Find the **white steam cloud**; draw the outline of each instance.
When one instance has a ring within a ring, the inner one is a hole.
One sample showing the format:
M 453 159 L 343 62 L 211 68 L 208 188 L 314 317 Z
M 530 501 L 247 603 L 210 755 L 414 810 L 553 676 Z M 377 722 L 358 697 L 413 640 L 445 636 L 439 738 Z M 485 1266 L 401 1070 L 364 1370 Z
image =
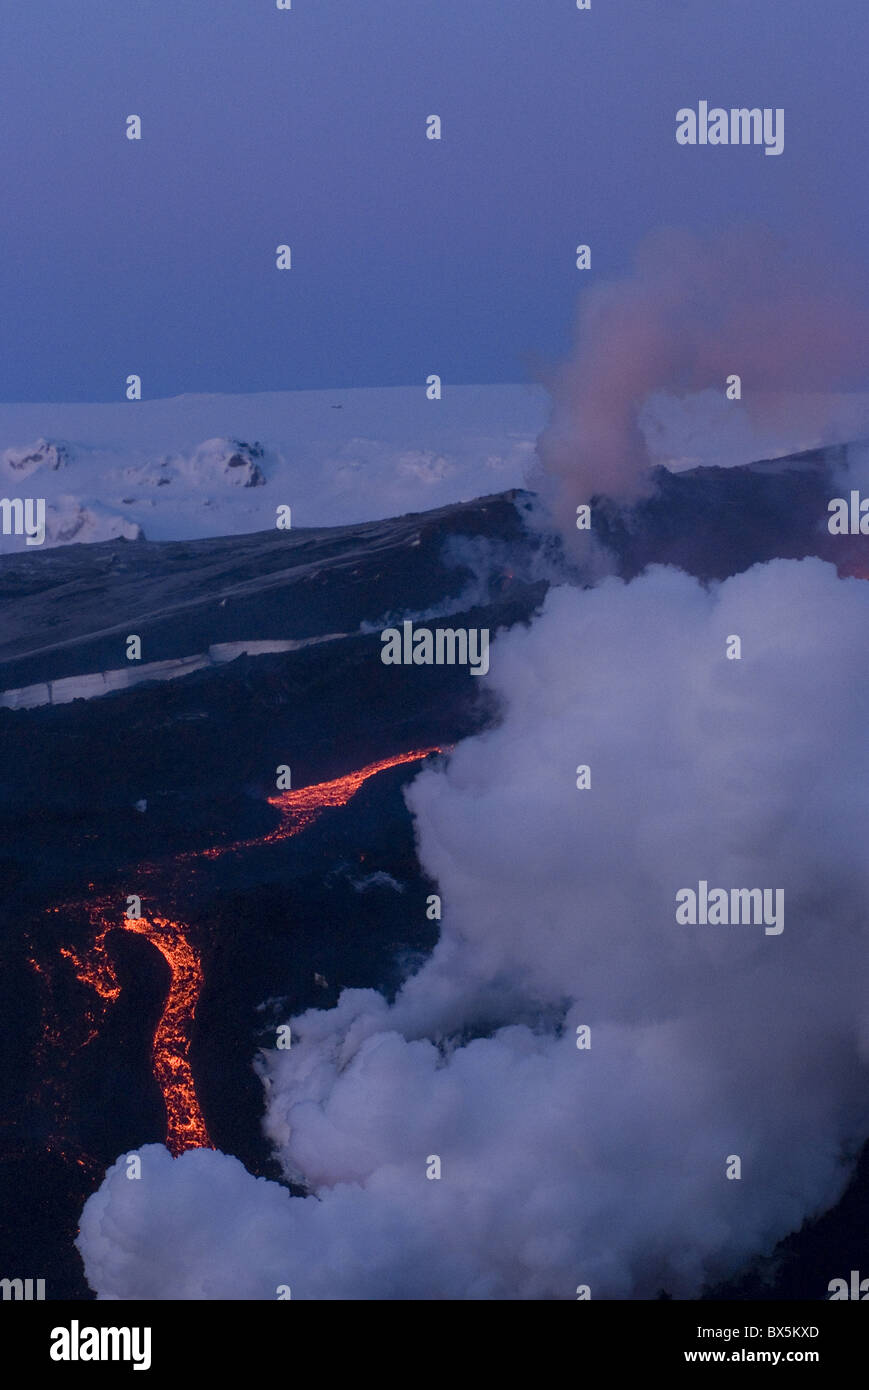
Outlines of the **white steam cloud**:
M 501 699 L 502 724 L 458 747 L 445 768 L 425 768 L 408 791 L 422 864 L 438 883 L 445 909 L 439 946 L 390 1006 L 375 990 L 346 990 L 333 1010 L 311 1010 L 293 1022 L 293 1048 L 263 1056 L 268 1131 L 286 1176 L 307 1185 L 307 1198 L 248 1174 L 235 1158 L 202 1150 L 173 1161 L 159 1145 L 143 1149 L 143 1179 L 129 1182 L 120 1160 L 84 1209 L 78 1243 L 90 1285 L 104 1298 L 273 1298 L 287 1284 L 294 1298 L 571 1299 L 587 1283 L 593 1298 L 693 1297 L 835 1202 L 847 1184 L 856 1147 L 869 1131 L 869 862 L 864 851 L 869 795 L 869 644 L 869 585 L 811 559 L 761 565 L 708 591 L 680 572 L 655 568 L 629 585 L 610 579 L 594 590 L 554 589 L 534 625 L 498 636 L 487 681 Z M 713 886 L 784 889 L 784 933 L 771 937 L 759 926 L 677 926 L 674 895 L 704 878 Z M 729 635 L 741 635 L 742 660 L 724 658 Z M 576 790 L 576 765 L 591 766 L 591 789 Z M 742 1179 L 725 1178 L 727 1156 L 741 1156 Z M 576 1048 L 577 1026 L 591 1027 L 591 1049 Z M 430 1155 L 441 1158 L 441 1179 L 425 1177 Z M 818 1270 L 818 1297 L 837 1271 Z

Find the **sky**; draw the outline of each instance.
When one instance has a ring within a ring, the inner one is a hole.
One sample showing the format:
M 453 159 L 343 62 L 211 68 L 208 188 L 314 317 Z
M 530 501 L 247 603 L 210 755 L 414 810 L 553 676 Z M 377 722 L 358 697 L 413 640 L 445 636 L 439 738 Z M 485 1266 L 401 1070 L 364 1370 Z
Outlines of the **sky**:
M 0 400 L 73 402 L 122 400 L 128 373 L 140 374 L 145 399 L 182 394 L 409 385 L 437 371 L 446 383 L 475 384 L 532 380 L 569 354 L 580 291 L 599 279 L 624 275 L 648 234 L 675 224 L 703 237 L 751 220 L 864 288 L 867 277 L 867 96 L 863 60 L 869 28 L 865 0 L 838 0 L 834 9 L 805 0 L 595 0 L 587 13 L 564 0 L 295 0 L 290 12 L 264 0 L 149 0 L 147 4 L 32 0 L 25 7 L 6 0 L 2 7 L 0 127 Z M 688 148 L 675 143 L 675 110 L 699 102 L 785 108 L 785 152 L 768 158 L 760 148 Z M 592 271 L 577 271 L 573 249 L 580 241 L 592 246 Z M 425 139 L 425 119 L 434 112 L 443 120 L 440 142 Z M 275 247 L 292 246 L 293 270 L 276 270 Z M 143 140 L 126 140 L 129 114 L 142 118 Z

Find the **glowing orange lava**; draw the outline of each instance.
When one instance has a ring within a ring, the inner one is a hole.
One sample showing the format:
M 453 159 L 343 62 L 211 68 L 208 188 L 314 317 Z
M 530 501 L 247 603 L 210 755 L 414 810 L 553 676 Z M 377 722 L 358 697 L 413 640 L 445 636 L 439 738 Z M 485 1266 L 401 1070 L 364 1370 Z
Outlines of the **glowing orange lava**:
M 83 955 L 62 947 L 61 954 L 72 960 L 78 979 L 92 987 L 107 1005 L 115 1002 L 121 993 L 107 941 L 109 933 L 118 928 L 144 935 L 163 955 L 170 967 L 170 984 L 163 1010 L 153 1039 L 153 1067 L 164 1101 L 167 1117 L 166 1146 L 176 1155 L 187 1148 L 212 1147 L 197 1098 L 188 1056 L 190 1037 L 203 979 L 198 956 L 188 940 L 184 924 L 156 916 L 130 919 L 123 915 L 116 921 L 106 916 L 101 908 L 94 913 L 101 928 L 88 952 Z M 98 1032 L 98 1020 L 91 1014 L 92 1029 L 86 1043 Z
M 215 847 L 185 855 L 179 856 L 179 860 L 201 857 L 215 859 L 226 853 L 284 840 L 297 834 L 312 824 L 326 809 L 345 805 L 368 778 L 396 766 L 423 759 L 431 754 L 444 751 L 441 747 L 430 747 L 396 755 L 370 764 L 345 776 L 297 790 L 290 790 L 268 799 L 268 803 L 279 811 L 282 818 L 279 826 L 264 836 Z
M 171 970 L 170 985 L 163 1012 L 155 1032 L 153 1049 L 154 1073 L 162 1092 L 167 1113 L 167 1146 L 175 1156 L 187 1148 L 212 1147 L 198 1101 L 188 1057 L 191 1029 L 203 981 L 199 958 L 186 937 L 184 924 L 157 917 L 151 919 L 143 918 L 124 922 L 125 929 L 142 933 L 162 953 Z
M 212 1147 L 200 1107 L 188 1058 L 191 1033 L 203 981 L 200 959 L 189 939 L 189 928 L 183 923 L 154 915 L 131 919 L 118 912 L 116 899 L 107 897 L 67 906 L 86 909 L 98 933 L 85 953 L 61 947 L 61 954 L 72 962 L 78 979 L 92 988 L 102 1002 L 86 1013 L 90 1030 L 82 1045 L 86 1045 L 97 1035 L 107 1008 L 118 1000 L 121 989 L 106 938 L 116 929 L 138 932 L 160 951 L 170 967 L 170 986 L 153 1041 L 153 1069 L 163 1097 L 167 1118 L 166 1145 L 175 1156 L 188 1148 Z M 431 747 L 377 761 L 342 777 L 269 798 L 269 803 L 281 813 L 280 825 L 263 837 L 176 855 L 167 868 L 200 858 L 215 859 L 228 852 L 273 843 L 292 837 L 311 825 L 325 809 L 346 805 L 368 778 L 388 769 L 421 759 L 444 749 Z M 152 879 L 159 866 L 145 863 L 132 872 L 131 879 Z

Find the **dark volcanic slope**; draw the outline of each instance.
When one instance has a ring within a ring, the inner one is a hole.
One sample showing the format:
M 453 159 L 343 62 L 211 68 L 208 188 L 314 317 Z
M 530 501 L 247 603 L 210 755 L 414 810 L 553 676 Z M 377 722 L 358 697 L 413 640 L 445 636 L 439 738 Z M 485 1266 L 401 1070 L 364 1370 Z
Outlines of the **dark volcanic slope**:
M 112 542 L 9 557 L 0 566 L 4 634 L 0 640 L 0 690 L 125 666 L 125 635 L 142 636 L 143 663 L 200 654 L 218 642 L 332 637 L 292 651 L 250 656 L 93 698 L 27 709 L 0 709 L 0 830 L 12 880 L 12 861 L 39 859 L 43 875 L 63 877 L 64 865 L 135 860 L 162 844 L 174 850 L 246 827 L 275 789 L 275 768 L 289 763 L 295 787 L 318 782 L 410 747 L 453 742 L 478 727 L 485 716 L 479 681 L 463 666 L 399 667 L 382 664 L 380 630 L 385 616 L 414 612 L 449 614 L 448 625 L 496 628 L 527 619 L 543 599 L 547 583 L 528 579 L 534 546 L 523 529 L 524 494 L 507 494 L 391 521 L 311 532 L 268 533 L 191 543 Z M 148 801 L 147 817 L 132 808 L 141 798 Z
M 362 623 L 376 623 L 387 614 L 442 607 L 466 588 L 471 573 L 450 561 L 444 544 L 452 538 L 530 551 L 522 515 L 530 508 L 530 495 L 515 491 L 403 517 L 346 527 L 302 529 L 184 542 L 111 542 L 28 551 L 0 559 L 0 691 L 126 666 L 125 637 L 134 632 L 143 639 L 143 664 L 188 657 L 215 644 L 255 640 L 302 640 L 358 632 Z M 720 579 L 771 558 L 821 555 L 847 571 L 865 556 L 865 538 L 831 537 L 826 530 L 827 502 L 843 488 L 835 479 L 846 459 L 843 445 L 734 468 L 699 468 L 676 474 L 657 468 L 651 494 L 633 507 L 621 507 L 602 497 L 594 499 L 593 524 L 596 535 L 617 557 L 620 572 L 628 579 L 652 563 L 672 563 L 705 580 Z
M 212 836 L 239 819 L 238 798 L 261 800 L 274 789 L 274 767 L 289 761 L 297 785 L 321 780 L 419 743 L 451 742 L 475 729 L 486 716 L 478 683 L 464 667 L 383 667 L 379 629 L 404 613 L 449 614 L 452 626 L 500 628 L 528 618 L 545 596 L 546 581 L 533 581 L 535 544 L 522 524 L 532 502 L 527 494 L 514 492 L 405 517 L 348 527 L 280 532 L 181 543 L 115 542 L 28 552 L 0 559 L 0 691 L 126 668 L 126 635 L 142 637 L 142 665 L 193 657 L 220 643 L 278 640 L 310 642 L 295 651 L 237 659 L 92 699 L 29 709 L 0 709 L 0 829 L 10 856 L 36 836 L 53 865 L 81 850 L 68 817 L 81 815 L 106 851 L 121 855 L 121 842 L 143 832 L 131 802 L 149 799 L 148 832 L 178 845 L 189 836 Z M 817 555 L 836 561 L 842 573 L 869 574 L 869 537 L 830 537 L 826 526 L 828 498 L 841 491 L 842 448 L 829 448 L 744 467 L 695 469 L 678 475 L 657 469 L 651 495 L 630 509 L 596 498 L 592 524 L 626 579 L 653 563 L 673 563 L 705 580 L 719 579 L 771 558 Z
M 617 555 L 621 576 L 630 579 L 651 563 L 672 564 L 706 581 L 722 579 L 774 558 L 802 558 L 812 554 L 835 563 L 843 574 L 861 572 L 869 559 L 867 537 L 830 536 L 827 527 L 829 498 L 842 495 L 846 446 L 831 446 L 733 468 L 704 467 L 673 474 L 661 467 L 654 472 L 652 494 L 632 507 L 621 507 L 605 498 L 595 498 L 591 520 L 597 538 Z
M 260 532 L 242 536 L 183 542 L 115 541 L 20 553 L 0 560 L 0 690 L 126 665 L 125 638 L 130 632 L 141 636 L 143 663 L 189 656 L 213 644 L 255 639 L 297 639 L 357 631 L 364 620 L 377 622 L 384 613 L 405 609 L 424 610 L 460 593 L 469 574 L 444 563 L 443 546 L 448 537 L 493 537 L 511 545 L 522 539 L 521 494 L 514 492 L 394 519 L 346 527 Z

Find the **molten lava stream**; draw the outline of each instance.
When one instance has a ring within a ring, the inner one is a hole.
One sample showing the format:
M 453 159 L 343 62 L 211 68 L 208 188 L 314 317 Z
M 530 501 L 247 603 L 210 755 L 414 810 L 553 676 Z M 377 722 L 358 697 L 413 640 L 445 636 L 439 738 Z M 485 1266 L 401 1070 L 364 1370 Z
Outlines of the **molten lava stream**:
M 264 842 L 273 842 L 294 835 L 311 823 L 327 808 L 345 805 L 368 778 L 396 766 L 423 759 L 433 753 L 443 751 L 436 746 L 397 755 L 371 764 L 337 779 L 297 790 L 289 790 L 269 799 L 269 804 L 276 807 L 282 814 L 283 820 L 280 826 L 265 837 Z
M 217 859 L 225 853 L 277 842 L 294 836 L 312 824 L 325 809 L 346 805 L 367 779 L 390 768 L 423 759 L 431 754 L 447 751 L 439 745 L 396 755 L 373 763 L 336 779 L 296 790 L 288 790 L 268 799 L 268 803 L 280 812 L 282 819 L 278 827 L 264 836 L 199 851 L 189 852 L 179 856 L 176 862 L 199 858 Z
M 163 1011 L 155 1032 L 153 1044 L 153 1069 L 163 1097 L 167 1116 L 166 1145 L 175 1156 L 187 1148 L 212 1147 L 198 1101 L 188 1057 L 190 1035 L 203 980 L 199 958 L 188 940 L 184 924 L 156 916 L 112 921 L 101 912 L 98 919 L 103 926 L 89 951 L 83 956 L 64 948 L 62 953 L 73 960 L 79 980 L 92 986 L 108 1004 L 119 997 L 120 987 L 107 945 L 107 934 L 117 928 L 142 934 L 161 952 L 170 967 L 170 984 Z
M 154 1072 L 162 1091 L 167 1113 L 166 1145 L 175 1156 L 187 1148 L 212 1147 L 198 1102 L 188 1057 L 191 1029 L 203 981 L 201 966 L 197 955 L 187 939 L 183 924 L 158 917 L 144 918 L 125 922 L 126 929 L 139 932 L 160 950 L 170 967 L 170 986 L 163 1012 L 155 1033 L 153 1049 Z

